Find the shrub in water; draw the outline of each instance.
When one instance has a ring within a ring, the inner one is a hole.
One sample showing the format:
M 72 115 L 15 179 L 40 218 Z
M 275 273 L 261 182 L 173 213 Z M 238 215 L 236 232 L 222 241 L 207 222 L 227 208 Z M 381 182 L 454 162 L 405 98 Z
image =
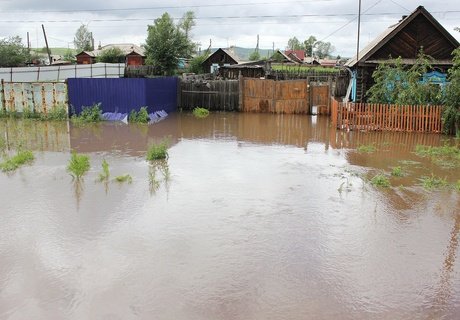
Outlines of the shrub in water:
M 208 116 L 209 114 L 209 110 L 199 107 L 197 107 L 193 109 L 193 115 L 198 118 L 204 118 Z
M 140 108 L 139 112 L 136 112 L 136 110 L 132 109 L 129 115 L 128 121 L 134 123 L 148 123 L 149 119 L 148 111 L 146 106 Z
M 103 159 L 102 166 L 102 171 L 99 175 L 99 181 L 108 181 L 110 174 L 109 169 L 109 165 L 105 159 Z
M 148 148 L 146 158 L 149 161 L 165 159 L 168 157 L 167 146 L 167 142 L 163 142 L 159 144 L 153 144 Z
M 446 187 L 448 184 L 447 180 L 436 176 L 435 177 L 433 173 L 430 177 L 426 177 L 426 176 L 419 179 L 419 180 L 424 188 L 428 190 L 432 190 Z
M 401 166 L 396 166 L 398 167 L 393 167 L 391 174 L 393 176 L 398 177 L 402 177 L 404 175 Z
M 5 172 L 13 171 L 20 167 L 20 166 L 31 162 L 34 160 L 34 156 L 32 152 L 33 151 L 25 150 L 19 150 L 16 155 L 10 158 L 7 158 L 4 162 L 0 163 L 0 169 Z
M 68 119 L 68 115 L 67 108 L 64 104 L 59 104 L 55 106 L 50 110 L 49 110 L 47 114 L 41 114 L 41 119 L 44 120 L 60 121 L 64 121 Z
M 101 103 L 97 103 L 92 106 L 84 106 L 80 115 L 76 115 L 74 114 L 71 119 L 74 123 L 84 123 L 99 122 L 103 120 L 102 115 L 102 111 L 100 107 Z
M 126 175 L 121 175 L 116 177 L 115 180 L 116 181 L 120 183 L 126 182 L 128 183 L 132 183 L 132 177 L 128 174 L 124 174 Z
M 67 167 L 67 170 L 74 178 L 79 179 L 90 169 L 90 165 L 89 156 L 85 155 L 80 155 L 75 152 L 72 152 L 71 158 Z
M 390 185 L 391 185 L 389 180 L 385 175 L 381 174 L 377 174 L 370 181 L 372 185 L 379 187 L 390 187 Z

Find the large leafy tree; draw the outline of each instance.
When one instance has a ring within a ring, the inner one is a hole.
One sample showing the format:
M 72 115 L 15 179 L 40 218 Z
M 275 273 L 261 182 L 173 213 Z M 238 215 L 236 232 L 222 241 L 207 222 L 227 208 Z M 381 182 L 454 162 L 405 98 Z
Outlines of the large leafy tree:
M 305 51 L 308 56 L 312 56 L 313 50 L 313 46 L 314 46 L 317 39 L 315 36 L 311 35 L 310 37 L 303 42 L 303 44 Z
M 94 42 L 93 36 L 86 25 L 82 24 L 77 30 L 75 34 L 74 41 L 75 48 L 79 51 L 90 51 L 94 50 L 93 44 Z
M 158 73 L 164 75 L 169 75 L 173 74 L 177 67 L 180 58 L 189 56 L 192 50 L 191 48 L 192 44 L 188 36 L 188 35 L 193 24 L 189 20 L 186 24 L 190 27 L 184 27 L 183 22 L 176 26 L 173 21 L 173 20 L 168 13 L 164 13 L 160 18 L 154 20 L 154 24 L 148 26 L 148 33 L 145 46 L 146 52 L 146 63 L 155 66 Z M 183 30 L 186 28 L 188 34 Z
M 22 66 L 26 64 L 26 62 L 30 61 L 30 55 L 27 49 L 22 43 L 22 39 L 18 36 L 14 36 L 16 37 L 12 37 L 4 39 L 0 39 L 0 67 L 13 67 Z
M 316 41 L 316 50 L 315 52 L 318 57 L 318 58 L 322 59 L 326 58 L 331 55 L 331 54 L 335 49 L 333 45 L 329 42 L 318 41 L 317 43 Z
M 304 48 L 303 43 L 302 43 L 295 37 L 288 39 L 288 49 L 293 50 L 303 50 Z

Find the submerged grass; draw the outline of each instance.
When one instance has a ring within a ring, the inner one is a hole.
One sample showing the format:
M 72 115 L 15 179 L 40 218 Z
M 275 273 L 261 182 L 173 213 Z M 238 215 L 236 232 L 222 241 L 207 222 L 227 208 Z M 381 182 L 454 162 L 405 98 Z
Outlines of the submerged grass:
M 89 157 L 90 156 L 77 154 L 76 152 L 73 152 L 69 161 L 69 163 L 67 167 L 67 171 L 71 174 L 73 178 L 78 179 L 80 179 L 90 168 L 90 162 Z
M 393 167 L 392 170 L 391 175 L 395 177 L 400 177 L 404 176 L 404 174 L 403 170 L 401 166 L 395 166 L 397 167 Z
M 139 111 L 137 112 L 136 110 L 132 109 L 129 115 L 128 120 L 128 121 L 132 123 L 148 123 L 149 119 L 148 111 L 146 105 L 145 107 L 141 107 Z
M 102 111 L 100 102 L 91 106 L 84 106 L 81 111 L 80 115 L 75 115 L 77 114 L 72 115 L 71 120 L 74 124 L 95 123 L 100 122 L 103 120 L 102 115 Z
M 109 169 L 109 165 L 105 159 L 103 159 L 102 164 L 102 171 L 103 172 L 99 173 L 99 181 L 102 182 L 106 182 L 109 180 L 110 174 Z
M 370 144 L 371 145 L 362 145 L 358 146 L 357 151 L 360 153 L 372 153 L 376 151 L 377 149 L 374 145 Z
M 457 145 L 452 145 L 444 144 L 443 146 L 437 147 L 421 145 L 417 145 L 415 152 L 418 156 L 423 157 L 430 157 L 431 161 L 438 165 L 442 167 L 451 168 L 460 167 L 460 149 Z
M 391 186 L 389 179 L 383 174 L 382 173 L 375 175 L 370 181 L 370 183 L 374 186 L 378 187 L 382 187 L 386 188 Z
M 147 151 L 146 159 L 149 161 L 159 160 L 166 159 L 168 158 L 167 143 L 168 142 L 164 141 L 159 144 L 154 144 L 150 145 Z
M 25 164 L 30 163 L 35 159 L 33 152 L 28 150 L 19 150 L 16 155 L 13 156 L 0 163 L 0 169 L 4 172 L 10 172 L 15 170 L 21 166 Z
M 207 118 L 205 117 L 209 116 L 209 110 L 205 108 L 197 107 L 193 109 L 193 115 L 198 118 Z
M 423 187 L 424 188 L 428 190 L 433 190 L 447 187 L 448 183 L 446 179 L 444 178 L 438 177 L 433 174 L 430 176 L 425 176 L 418 179 Z
M 115 181 L 121 183 L 122 183 L 126 182 L 130 184 L 130 182 L 131 184 L 133 180 L 131 176 L 132 175 L 126 174 L 124 175 L 122 175 L 115 177 Z

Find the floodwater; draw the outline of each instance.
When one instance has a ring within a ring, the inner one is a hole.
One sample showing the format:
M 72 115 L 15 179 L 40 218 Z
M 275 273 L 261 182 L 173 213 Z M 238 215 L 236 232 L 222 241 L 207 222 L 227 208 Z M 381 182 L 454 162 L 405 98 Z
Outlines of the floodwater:
M 33 164 L 22 167 L 12 174 L 0 173 L 0 319 L 265 319 L 460 319 L 460 268 L 459 263 L 460 193 L 452 188 L 428 191 L 420 185 L 419 177 L 435 175 L 453 183 L 460 179 L 460 168 L 445 168 L 413 153 L 418 144 L 435 146 L 455 142 L 445 136 L 405 133 L 340 132 L 330 128 L 328 118 L 290 115 L 216 113 L 203 120 L 179 112 L 154 125 L 127 125 L 108 123 L 79 127 L 70 124 L 0 120 L 0 141 L 6 154 L 19 145 L 34 150 L 36 158 Z M 81 182 L 74 181 L 66 171 L 71 149 L 91 157 L 91 169 Z M 168 161 L 151 164 L 144 160 L 147 145 L 166 138 L 170 146 Z M 391 188 L 379 188 L 371 185 L 368 180 L 377 173 L 389 174 L 393 166 L 401 166 L 406 176 L 390 178 Z M 131 174 L 133 183 L 97 182 L 103 158 L 110 164 L 111 179 L 122 174 Z M 372 153 L 359 153 L 357 146 L 372 144 L 378 149 Z

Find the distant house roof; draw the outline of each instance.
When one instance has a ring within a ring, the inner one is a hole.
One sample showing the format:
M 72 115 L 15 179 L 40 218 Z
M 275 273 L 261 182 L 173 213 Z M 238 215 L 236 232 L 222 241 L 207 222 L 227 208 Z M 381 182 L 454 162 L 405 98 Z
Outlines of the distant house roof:
M 305 51 L 303 50 L 285 50 L 285 52 L 284 53 L 291 58 L 291 59 L 296 60 L 299 62 L 304 62 L 305 56 Z
M 83 51 L 77 54 L 76 56 L 84 55 L 85 54 L 91 57 L 96 57 L 100 55 L 103 51 L 108 49 L 117 48 L 121 50 L 125 56 L 133 53 L 145 57 L 145 49 L 137 45 L 130 43 L 126 43 L 124 44 L 110 44 L 103 46 L 98 49 L 91 51 Z
M 420 6 L 408 16 L 404 16 L 397 24 L 391 26 L 371 42 L 363 49 L 359 53 L 359 62 L 355 56 L 344 65 L 351 67 L 357 64 L 381 62 L 388 59 L 388 55 L 383 58 L 382 54 L 390 53 L 397 50 L 392 56 L 394 58 L 401 56 L 404 58 L 415 58 L 414 54 L 416 55 L 422 46 L 425 54 L 432 55 L 434 59 L 443 59 L 439 57 L 448 58 L 453 50 L 459 46 L 458 42 L 429 12 L 422 6 Z M 414 30 L 406 27 L 417 19 L 420 26 Z M 406 57 L 400 54 L 404 50 L 410 53 L 413 57 Z M 394 40 L 397 35 L 403 36 L 407 39 Z M 383 52 L 377 57 L 373 56 L 379 51 Z M 412 39 L 414 34 L 417 35 L 416 39 Z
M 286 53 L 280 50 L 278 50 L 273 54 L 272 59 L 276 54 L 280 54 L 282 57 L 285 63 L 286 62 L 295 63 L 299 63 L 297 59 L 295 60 L 286 54 L 284 54 Z
M 204 63 L 209 60 L 214 60 L 215 57 L 218 57 L 218 55 L 224 53 L 234 64 L 238 64 L 240 61 L 240 59 L 239 58 L 231 48 L 219 48 L 207 57 L 207 59 L 202 63 Z
M 323 66 L 330 67 L 334 67 L 338 65 L 339 63 L 340 62 L 336 59 L 320 59 L 319 62 L 320 65 Z

